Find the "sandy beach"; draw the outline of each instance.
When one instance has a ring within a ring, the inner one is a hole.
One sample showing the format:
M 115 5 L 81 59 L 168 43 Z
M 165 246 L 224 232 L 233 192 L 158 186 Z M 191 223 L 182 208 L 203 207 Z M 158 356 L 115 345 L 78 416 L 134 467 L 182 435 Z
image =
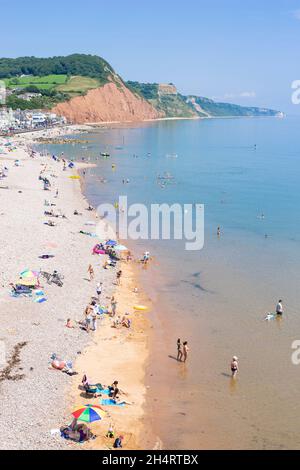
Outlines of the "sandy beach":
M 36 154 L 33 159 L 30 155 L 30 147 L 38 136 L 52 137 L 83 130 L 83 126 L 74 126 L 63 129 L 56 129 L 0 139 L 0 166 L 8 169 L 8 176 L 0 181 L 1 255 L 2 264 L 1 271 L 0 312 L 1 345 L 5 355 L 0 364 L 0 390 L 2 405 L 0 413 L 1 449 L 106 449 L 112 447 L 113 440 L 105 437 L 109 426 L 113 425 L 115 433 L 124 435 L 124 449 L 141 448 L 140 438 L 143 433 L 145 392 L 145 366 L 148 356 L 147 342 L 148 314 L 134 312 L 133 306 L 144 300 L 132 291 L 137 284 L 131 265 L 120 261 L 117 268 L 104 269 L 103 265 L 106 255 L 92 255 L 92 249 L 97 239 L 78 232 L 93 230 L 92 223 L 98 224 L 97 234 L 101 233 L 101 223 L 94 212 L 87 211 L 88 204 L 82 195 L 79 180 L 68 178 L 86 165 L 76 163 L 76 168 L 63 171 L 63 165 L 47 157 Z M 97 438 L 81 445 L 63 439 L 58 432 L 59 427 L 72 421 L 71 411 L 87 403 L 99 405 L 101 398 L 88 398 L 80 388 L 83 372 L 95 382 L 110 385 L 114 380 L 118 380 L 122 393 L 121 397 L 133 404 L 122 407 L 102 406 L 106 412 L 104 419 L 91 424 L 90 428 Z M 132 321 L 131 328 L 113 328 L 113 320 L 107 315 L 97 322 L 97 331 L 88 333 L 79 328 L 76 321 L 82 320 L 85 308 L 95 294 L 97 282 L 103 282 L 101 304 L 110 307 L 110 297 L 114 294 L 118 302 L 117 315 L 127 315 Z M 20 273 L 25 269 L 50 272 L 56 270 L 64 276 L 63 287 L 47 284 L 46 278 L 40 278 L 41 290 L 46 301 L 42 303 L 34 302 L 35 297 L 12 297 L 10 283 L 17 283 Z M 77 375 L 71 376 L 50 367 L 52 353 L 72 363 Z M 43 212 L 50 209 L 43 204 L 46 199 L 55 205 L 53 210 L 67 216 L 55 219 L 56 226 L 45 225 L 48 219 Z M 44 191 L 39 175 L 42 170 L 50 177 L 52 191 Z M 94 267 L 95 278 L 90 282 L 87 271 L 89 264 Z M 116 286 L 116 271 L 122 269 L 121 286 Z M 72 319 L 75 328 L 65 327 L 68 318 Z M 54 258 L 44 259 L 39 257 L 48 253 Z M 82 215 L 74 215 L 75 208 Z M 8 141 L 13 145 L 5 146 Z

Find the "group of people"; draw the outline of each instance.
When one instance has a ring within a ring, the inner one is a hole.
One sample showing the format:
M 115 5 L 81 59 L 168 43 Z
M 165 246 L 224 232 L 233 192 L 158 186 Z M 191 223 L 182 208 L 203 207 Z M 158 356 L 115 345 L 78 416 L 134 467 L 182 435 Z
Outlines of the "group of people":
M 233 356 L 232 360 L 230 365 L 232 378 L 235 378 L 237 375 L 239 371 L 239 365 L 238 358 L 237 356 Z M 283 301 L 284 300 L 280 299 L 277 304 L 276 307 L 276 315 L 278 316 L 282 316 L 284 312 L 283 307 Z
M 97 327 L 97 322 L 98 316 L 100 309 L 100 305 L 95 301 L 97 300 L 91 300 L 90 304 L 86 307 L 84 314 L 85 314 L 85 318 L 83 324 L 87 332 L 92 331 L 96 331 Z
M 131 320 L 125 316 L 124 315 L 121 319 L 121 316 L 118 316 L 116 320 L 114 320 L 113 324 L 114 328 L 118 328 L 124 326 L 124 327 L 129 329 L 131 326 Z
M 181 339 L 178 339 L 177 342 L 177 361 L 185 363 L 187 359 L 189 350 L 188 343 L 187 341 L 181 342 Z

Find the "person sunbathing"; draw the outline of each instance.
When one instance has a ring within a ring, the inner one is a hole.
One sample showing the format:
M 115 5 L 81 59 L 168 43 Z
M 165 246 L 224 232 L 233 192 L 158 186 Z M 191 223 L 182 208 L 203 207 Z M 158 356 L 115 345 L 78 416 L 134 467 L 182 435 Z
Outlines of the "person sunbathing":
M 67 328 L 71 328 L 71 329 L 76 327 L 74 326 L 71 319 L 69 319 L 71 318 L 67 319 L 66 326 Z
M 90 384 L 89 380 L 86 375 L 85 373 L 82 379 L 82 385 L 84 389 L 87 394 L 92 394 L 94 398 L 97 398 L 101 396 L 100 390 L 103 390 L 103 386 L 100 384 Z
M 118 316 L 116 320 L 113 321 L 113 327 L 116 328 L 120 328 L 118 327 L 122 326 L 123 322 L 124 321 L 122 321 L 120 316 Z
M 124 404 L 128 405 L 132 405 L 133 403 L 120 398 L 119 396 L 114 397 L 116 398 L 112 398 L 112 399 L 116 405 L 122 405 Z
M 127 327 L 125 328 L 130 328 L 131 324 L 131 320 L 128 318 L 125 317 L 125 315 L 122 319 L 122 323 L 121 321 L 122 326 Z
M 82 384 L 84 388 L 88 387 L 90 384 L 88 378 L 86 374 L 84 374 L 82 380 Z
M 112 397 L 116 389 L 117 390 L 118 390 L 119 393 L 118 385 L 118 381 L 114 381 L 112 385 L 108 387 L 109 391 L 110 391 L 109 396 Z
M 56 226 L 56 225 L 53 221 L 49 220 L 47 221 L 49 222 L 44 223 L 47 225 L 52 227 Z
M 54 217 L 55 215 L 53 210 L 49 211 L 44 211 L 44 215 L 48 215 L 49 216 Z
M 112 390 L 111 389 L 110 395 L 109 395 L 111 399 L 115 401 L 115 400 L 119 394 L 120 392 L 119 388 L 117 387 L 115 388 Z
M 10 283 L 10 287 L 11 287 L 14 294 L 30 294 L 32 293 L 32 289 L 30 287 L 21 285 L 20 284 L 16 284 Z

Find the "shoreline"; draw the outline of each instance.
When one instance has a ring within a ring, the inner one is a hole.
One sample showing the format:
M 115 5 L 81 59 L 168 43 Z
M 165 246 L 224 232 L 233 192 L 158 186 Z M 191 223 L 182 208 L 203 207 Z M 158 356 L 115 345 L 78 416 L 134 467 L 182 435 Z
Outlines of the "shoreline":
M 135 121 L 110 121 L 88 122 L 77 124 L 66 124 L 59 126 L 41 129 L 16 130 L 10 134 L 0 134 L 0 138 L 7 139 L 20 136 L 26 136 L 30 134 L 37 134 L 50 133 L 53 131 L 54 136 L 81 133 L 88 132 L 96 128 L 100 128 L 104 126 L 117 125 L 140 125 L 144 123 L 152 123 L 164 121 L 175 121 L 188 120 L 190 121 L 220 119 L 255 119 L 260 118 L 264 119 L 269 118 L 285 119 L 288 115 L 284 114 L 283 116 L 279 115 L 261 116 L 205 116 L 183 117 L 166 117 L 151 119 L 147 119 Z M 58 133 L 59 129 L 60 130 L 65 132 Z
M 115 272 L 103 270 L 103 256 L 94 268 L 97 279 L 93 283 L 83 281 L 89 263 L 96 263 L 90 252 L 94 242 L 74 233 L 87 219 L 91 220 L 91 213 L 84 213 L 87 201 L 77 180 L 70 182 L 57 163 L 46 157 L 29 158 L 29 147 L 36 144 L 35 139 L 46 131 L 42 130 L 35 133 L 17 135 L 0 139 L 0 147 L 8 140 L 12 140 L 15 148 L 11 153 L 0 154 L 0 164 L 9 166 L 9 174 L 6 180 L 9 187 L 8 194 L 13 206 L 18 193 L 12 196 L 12 183 L 18 186 L 20 177 L 28 192 L 34 191 L 35 208 L 23 221 L 22 229 L 25 233 L 27 224 L 36 226 L 36 245 L 40 243 L 46 230 L 51 231 L 51 241 L 64 246 L 51 250 L 56 252 L 54 261 L 38 262 L 28 246 L 26 259 L 22 262 L 10 262 L 8 279 L 1 282 L 7 292 L 7 280 L 16 281 L 12 271 L 20 272 L 24 268 L 36 269 L 36 265 L 43 263 L 42 269 L 53 267 L 64 273 L 67 290 L 48 286 L 43 282 L 48 301 L 41 305 L 33 305 L 29 299 L 14 299 L 17 309 L 21 308 L 23 317 L 10 318 L 11 329 L 17 329 L 18 320 L 24 322 L 23 331 L 17 331 L 16 336 L 26 340 L 26 336 L 36 336 L 35 326 L 25 323 L 31 316 L 30 310 L 43 311 L 43 327 L 38 339 L 43 339 L 45 351 L 41 352 L 38 348 L 26 352 L 26 345 L 20 357 L 22 368 L 26 371 L 24 380 L 31 399 L 42 406 L 43 397 L 47 396 L 48 406 L 52 409 L 52 418 L 35 424 L 39 427 L 35 434 L 30 432 L 34 424 L 25 426 L 25 414 L 34 414 L 29 397 L 25 406 L 18 405 L 20 429 L 14 429 L 14 437 L 2 442 L 1 448 L 7 449 L 20 448 L 28 449 L 67 448 L 78 448 L 78 444 L 72 444 L 56 435 L 51 436 L 50 429 L 56 429 L 70 421 L 70 411 L 86 402 L 86 397 L 80 397 L 78 386 L 81 381 L 81 371 L 107 385 L 118 379 L 122 390 L 129 394 L 127 400 L 136 403 L 123 408 L 104 407 L 120 432 L 125 436 L 124 449 L 142 448 L 139 443 L 143 430 L 145 395 L 145 365 L 148 355 L 147 343 L 148 315 L 133 313 L 132 306 L 140 301 L 129 287 L 137 284 L 130 265 L 118 264 L 123 271 L 122 286 L 116 289 L 121 316 L 128 310 L 134 326 L 128 331 L 111 328 L 111 319 L 106 318 L 96 332 L 88 334 L 76 328 L 71 331 L 64 326 L 67 318 L 81 315 L 85 306 L 94 293 L 97 280 L 103 282 L 103 296 L 108 297 L 115 293 L 114 280 Z M 60 227 L 66 224 L 62 234 L 58 228 L 45 228 L 41 221 L 42 201 L 51 195 L 38 188 L 38 174 L 45 162 L 48 166 L 55 166 L 55 185 L 60 188 L 57 204 L 68 217 L 67 221 L 59 223 Z M 47 363 L 39 361 L 55 351 L 59 355 L 63 355 L 74 362 L 74 369 L 80 373 L 72 378 L 58 371 L 48 369 Z M 89 427 L 100 437 L 83 445 L 87 449 L 104 449 L 108 446 L 104 437 L 110 424 L 107 418 Z M 5 392 L 5 405 L 13 407 L 19 386 L 15 382 L 7 381 L 1 384 L 0 393 Z M 70 261 L 70 266 L 66 265 L 65 252 L 68 245 L 81 256 L 77 261 Z M 41 378 L 35 373 L 29 374 L 26 367 L 30 362 L 32 371 L 43 369 L 40 375 L 44 377 L 49 391 L 44 395 L 44 384 L 40 384 Z M 3 312 L 12 311 L 11 300 L 3 291 Z M 31 199 L 22 196 L 23 208 L 30 210 Z M 75 208 L 83 212 L 83 218 L 69 217 Z M 48 131 L 53 137 L 67 132 L 60 128 Z M 1 412 L 0 429 L 9 418 Z M 21 160 L 21 167 L 16 168 L 13 164 L 15 159 Z M 75 127 L 66 131 L 73 134 L 83 126 Z M 66 318 L 54 319 L 50 315 L 57 311 L 58 315 Z M 69 298 L 75 287 L 76 301 Z M 7 206 L 8 200 L 2 200 L 1 210 Z M 133 430 L 132 436 L 128 440 L 126 430 Z M 16 232 L 15 243 L 23 243 Z M 86 163 L 77 165 L 78 170 L 86 167 Z M 12 410 L 11 422 L 17 422 Z M 0 319 L 0 323 L 7 321 L 4 314 Z M 6 266 L 5 253 L 1 253 L 3 261 Z M 75 269 L 80 272 L 79 276 L 73 274 Z M 16 259 L 23 260 L 20 253 Z M 34 356 L 38 349 L 40 357 Z M 14 248 L 10 246 L 9 255 Z

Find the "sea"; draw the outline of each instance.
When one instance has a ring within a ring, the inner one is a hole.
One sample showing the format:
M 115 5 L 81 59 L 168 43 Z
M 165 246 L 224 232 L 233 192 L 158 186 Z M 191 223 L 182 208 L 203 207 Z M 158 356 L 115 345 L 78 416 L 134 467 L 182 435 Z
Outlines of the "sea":
M 204 218 L 204 244 L 202 249 L 189 251 L 184 240 L 123 239 L 122 243 L 128 245 L 138 260 L 146 250 L 150 252 L 151 260 L 147 268 L 137 265 L 140 280 L 152 306 L 149 315 L 152 326 L 149 341 L 149 359 L 146 369 L 146 424 L 165 449 L 300 449 L 300 368 L 297 351 L 300 334 L 300 142 L 299 137 L 300 117 L 281 118 L 247 118 L 159 121 L 146 123 L 105 126 L 75 137 L 88 142 L 60 145 L 47 145 L 46 150 L 58 156 L 63 151 L 66 157 L 96 163 L 96 167 L 88 169 L 83 176 L 85 195 L 94 207 L 104 203 L 115 204 L 121 196 L 127 196 L 129 205 L 139 203 L 150 209 L 151 204 L 203 204 Z M 178 338 L 188 342 L 189 352 L 186 363 L 178 363 L 176 344 Z M 266 320 L 267 313 L 273 313 L 279 299 L 283 300 L 284 316 Z M 239 357 L 239 373 L 235 380 L 231 379 L 230 363 L 234 354 Z M 146 431 L 143 444 L 150 449 L 154 444 Z M 103 157 L 100 153 L 108 153 L 110 157 Z

